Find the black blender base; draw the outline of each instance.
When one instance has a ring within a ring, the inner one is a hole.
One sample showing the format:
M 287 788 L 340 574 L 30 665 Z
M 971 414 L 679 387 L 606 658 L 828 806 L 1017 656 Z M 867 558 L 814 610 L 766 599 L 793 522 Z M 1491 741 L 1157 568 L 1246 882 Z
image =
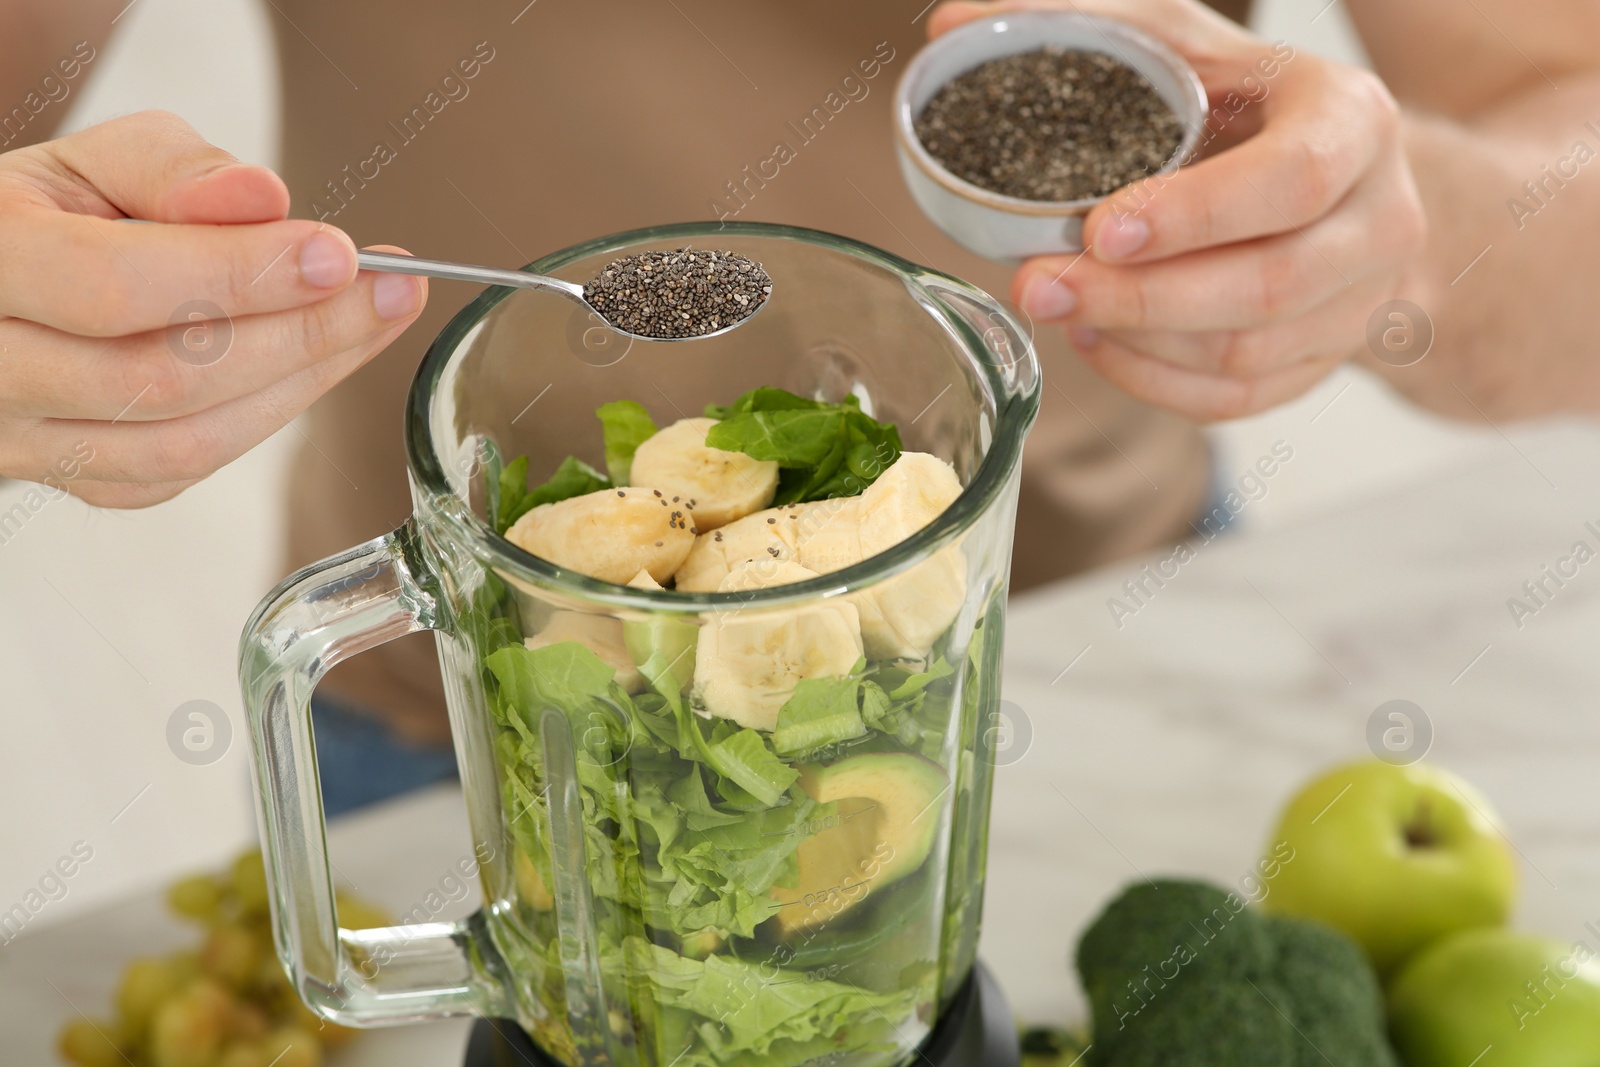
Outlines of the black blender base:
M 990 972 L 980 962 L 934 1029 L 916 1062 L 922 1067 L 1020 1067 L 1021 1056 L 1016 1025 L 1005 998 Z M 473 1027 L 464 1067 L 562 1067 L 559 1063 L 541 1052 L 515 1023 L 505 1020 L 482 1019 Z

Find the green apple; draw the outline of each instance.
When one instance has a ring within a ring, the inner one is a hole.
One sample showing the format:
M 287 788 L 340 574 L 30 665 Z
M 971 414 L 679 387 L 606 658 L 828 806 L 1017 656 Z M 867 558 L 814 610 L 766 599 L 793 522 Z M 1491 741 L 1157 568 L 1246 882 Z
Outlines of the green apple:
M 1515 902 L 1517 869 L 1507 841 L 1487 801 L 1470 786 L 1442 769 L 1421 763 L 1401 767 L 1373 759 L 1336 768 L 1311 782 L 1287 804 L 1269 847 L 1278 868 L 1265 883 L 1265 910 L 1320 920 L 1345 932 L 1364 948 L 1379 974 L 1386 976 L 1431 942 L 1461 929 L 1504 925 Z M 1282 856 L 1285 843 L 1292 851 L 1287 861 Z
M 1408 1067 L 1600 1067 L 1600 962 L 1593 947 L 1583 941 L 1570 945 L 1541 936 L 1488 927 L 1458 932 L 1425 949 L 1397 974 L 1388 994 L 1391 1037 Z

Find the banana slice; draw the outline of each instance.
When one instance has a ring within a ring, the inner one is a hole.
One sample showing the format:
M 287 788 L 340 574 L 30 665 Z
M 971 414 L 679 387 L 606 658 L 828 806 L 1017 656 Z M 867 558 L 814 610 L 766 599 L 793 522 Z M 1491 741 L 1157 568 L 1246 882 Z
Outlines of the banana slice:
M 967 561 L 958 545 L 951 545 L 911 568 L 849 597 L 859 610 L 865 654 L 872 659 L 925 660 L 934 644 L 955 620 L 967 600 Z
M 766 509 L 738 519 L 718 529 L 701 533 L 675 578 L 675 587 L 683 592 L 714 592 L 738 565 L 751 560 L 799 562 L 803 568 L 818 574 L 827 573 L 852 565 L 864 558 L 859 541 L 860 498 L 840 498 Z
M 735 520 L 717 529 L 701 532 L 674 578 L 676 590 L 690 592 L 715 592 L 732 570 L 743 562 L 758 559 L 785 561 L 795 559 L 800 506 L 764 509 Z
M 530 650 L 570 641 L 584 645 L 604 662 L 615 669 L 617 683 L 630 694 L 643 691 L 645 682 L 626 646 L 622 621 L 609 616 L 574 611 L 558 610 L 551 614 L 549 621 L 536 635 L 525 639 L 524 643 Z
M 959 547 L 953 544 L 913 567 L 854 596 L 860 610 L 864 647 L 871 658 L 921 660 L 927 656 L 933 644 L 957 617 L 967 597 L 967 562 Z M 931 453 L 906 452 L 861 494 L 859 536 L 866 555 L 879 554 L 910 537 L 940 516 L 961 494 L 961 482 L 951 466 Z
M 803 571 L 824 574 L 841 570 L 898 544 L 937 518 L 960 494 L 962 485 L 951 466 L 927 453 L 906 453 L 858 497 L 831 499 L 760 512 L 721 529 L 721 542 L 702 534 L 678 576 L 678 589 L 710 590 L 746 558 L 794 559 Z M 966 561 L 959 547 L 950 546 L 911 569 L 847 598 L 857 606 L 865 654 L 874 659 L 923 659 L 960 612 L 967 590 Z
M 800 608 L 771 611 L 735 610 L 712 616 L 701 629 L 696 655 L 694 694 L 709 712 L 745 726 L 768 731 L 776 728 L 779 710 L 800 680 L 849 674 L 863 653 L 857 607 L 837 597 Z M 793 561 L 756 561 L 738 565 L 719 586 L 719 591 L 744 591 L 802 581 L 817 575 Z
M 693 508 L 693 523 L 704 533 L 769 506 L 776 491 L 779 467 L 775 462 L 758 461 L 742 453 L 726 451 L 705 446 L 706 434 L 717 422 L 709 418 L 690 418 L 676 422 L 652 435 L 638 447 L 632 462 L 631 481 L 657 489 Z
M 652 576 L 648 570 L 641 569 L 635 576 L 626 583 L 631 588 L 652 591 L 664 591 L 664 587 Z
M 906 452 L 858 497 L 808 506 L 842 505 L 838 522 L 818 523 L 814 534 L 802 534 L 798 556 L 802 564 L 825 573 L 880 553 L 907 539 L 938 517 L 961 493 L 961 483 L 950 465 L 930 453 Z M 958 546 L 950 546 L 909 570 L 850 596 L 859 609 L 865 654 L 874 659 L 924 659 L 936 641 L 956 618 L 966 600 L 966 561 Z
M 694 514 L 682 503 L 672 503 L 669 494 L 646 488 L 628 487 L 599 491 L 534 508 L 517 520 L 505 535 L 508 540 L 531 553 L 556 564 L 597 579 L 623 584 L 643 570 L 662 583 L 683 563 L 694 543 Z
M 861 562 L 866 556 L 860 538 L 862 497 L 850 497 L 815 501 L 798 506 L 796 520 L 798 531 L 796 558 L 803 566 L 820 574 L 830 573 Z
M 861 511 L 860 535 L 863 551 L 869 556 L 882 552 L 906 539 L 932 522 L 954 502 L 963 490 L 960 481 L 951 465 L 928 453 L 905 452 L 859 496 Z

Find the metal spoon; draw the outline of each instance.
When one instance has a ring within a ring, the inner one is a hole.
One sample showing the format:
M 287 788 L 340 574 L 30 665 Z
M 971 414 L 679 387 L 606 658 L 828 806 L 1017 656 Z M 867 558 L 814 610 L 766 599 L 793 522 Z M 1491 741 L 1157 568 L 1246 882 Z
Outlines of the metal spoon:
M 381 252 L 358 251 L 358 263 L 362 269 L 552 292 L 579 303 L 620 334 L 645 340 L 660 341 L 695 340 L 717 336 L 746 323 L 765 305 L 764 301 L 743 318 L 728 323 L 713 331 L 688 337 L 663 337 L 635 333 L 617 326 L 585 299 L 583 285 L 527 271 L 502 269 Z

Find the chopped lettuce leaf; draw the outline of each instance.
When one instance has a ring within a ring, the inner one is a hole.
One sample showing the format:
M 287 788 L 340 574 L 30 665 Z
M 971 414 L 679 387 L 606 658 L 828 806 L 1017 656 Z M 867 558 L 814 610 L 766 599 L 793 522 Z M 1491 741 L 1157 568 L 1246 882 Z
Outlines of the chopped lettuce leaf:
M 792 694 L 780 709 L 776 728 L 772 734 L 772 744 L 778 754 L 787 758 L 804 758 L 816 750 L 860 737 L 867 732 L 859 706 L 859 698 L 862 687 L 860 677 L 854 676 L 806 679 L 796 685 Z
M 704 1049 L 686 1045 L 681 1064 L 720 1067 L 757 1062 L 775 1067 L 794 1067 L 838 1050 L 836 1034 L 849 1032 L 851 1050 L 895 1049 L 896 1029 L 915 1012 L 919 1002 L 931 999 L 932 989 L 914 987 L 887 994 L 801 973 L 790 974 L 765 963 L 754 963 L 716 954 L 704 960 L 689 959 L 639 937 L 627 937 L 619 949 L 606 944 L 604 964 L 644 977 L 665 1006 L 700 1017 L 691 1028 Z M 691 1034 L 678 1028 L 679 1042 L 687 1043 Z M 662 1053 L 676 1056 L 681 1050 L 664 1046 Z
M 502 719 L 514 729 L 496 739 L 500 765 L 507 773 L 505 802 L 515 836 L 532 855 L 543 856 L 543 824 L 549 813 L 538 782 L 544 765 L 539 721 L 547 708 L 558 709 L 571 721 L 585 818 L 584 834 L 588 877 L 595 896 L 640 909 L 651 924 L 683 935 L 707 929 L 748 938 L 771 913 L 770 887 L 795 878 L 795 853 L 818 806 L 794 785 L 799 773 L 773 756 L 763 736 L 753 730 L 714 731 L 710 741 L 685 706 L 650 693 L 634 701 L 614 683 L 614 670 L 581 644 L 563 642 L 531 650 L 519 644 L 503 648 L 488 657 Z M 659 883 L 639 884 L 640 870 L 659 868 Z M 716 793 L 709 791 L 701 763 L 718 779 Z
M 672 785 L 666 792 L 667 797 L 683 815 L 686 827 L 697 832 L 741 822 L 746 818 L 742 813 L 718 811 L 707 795 L 704 779 L 698 766 L 691 766 L 689 773 Z
M 528 726 L 537 730 L 537 715 L 546 708 L 565 710 L 586 708 L 592 701 L 609 699 L 614 688 L 615 670 L 582 644 L 571 640 L 532 649 L 520 644 L 504 646 L 485 660 L 499 682 L 501 695 L 509 709 L 514 709 Z
M 753 729 L 743 729 L 711 747 L 710 764 L 720 773 L 733 780 L 753 796 L 770 806 L 776 804 L 791 784 L 798 780 L 798 772 L 776 757 L 761 734 Z
M 697 759 L 705 763 L 735 789 L 721 788 L 725 801 L 738 806 L 747 798 L 755 809 L 776 805 L 799 774 L 775 756 L 765 737 L 755 730 L 740 729 L 726 720 L 719 719 L 708 742 L 696 716 L 682 699 L 679 684 L 673 671 L 660 654 L 652 654 L 640 667 L 641 673 L 678 719 L 679 748 L 686 759 Z
M 877 682 L 863 682 L 859 708 L 859 713 L 865 725 L 874 730 L 884 730 L 885 722 L 893 709 L 893 700 Z
M 921 692 L 934 682 L 948 677 L 954 673 L 954 668 L 942 654 L 926 671 L 908 674 L 906 678 L 889 691 L 888 695 L 891 700 L 906 700 Z
M 633 457 L 639 445 L 657 432 L 657 428 L 647 411 L 641 404 L 626 399 L 602 404 L 595 412 L 602 425 L 605 460 L 611 483 L 616 486 L 630 485 L 631 467 Z
M 925 672 L 911 672 L 899 666 L 881 666 L 862 684 L 861 711 L 863 721 L 868 728 L 894 738 L 903 746 L 936 761 L 940 758 L 948 723 L 950 685 L 946 682 L 956 671 L 942 655 Z M 928 699 L 937 692 L 938 699 Z

